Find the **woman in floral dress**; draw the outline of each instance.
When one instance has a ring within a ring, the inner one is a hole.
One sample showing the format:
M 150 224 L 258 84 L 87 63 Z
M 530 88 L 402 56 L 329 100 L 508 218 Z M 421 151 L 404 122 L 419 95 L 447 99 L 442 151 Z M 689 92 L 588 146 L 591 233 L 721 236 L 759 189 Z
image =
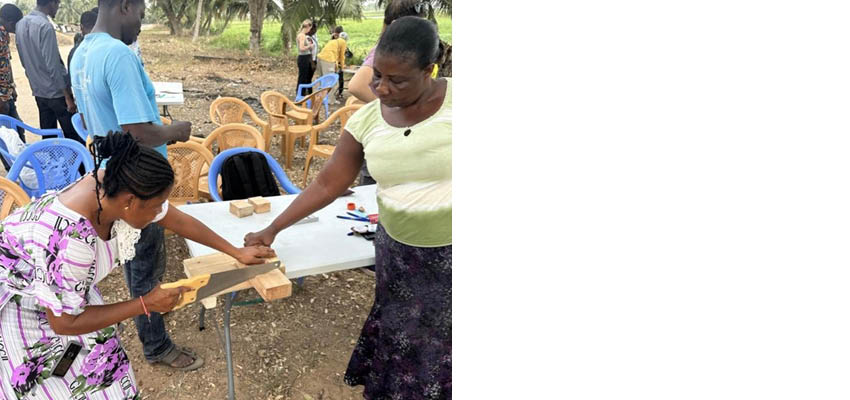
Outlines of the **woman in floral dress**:
M 169 208 L 166 200 L 173 185 L 174 175 L 167 160 L 156 151 L 138 145 L 130 134 L 111 134 L 96 138 L 92 148 L 99 168 L 107 157 L 106 169 L 99 169 L 58 193 L 50 193 L 15 211 L 0 223 L 0 394 L 7 399 L 134 399 L 141 398 L 128 358 L 119 341 L 119 322 L 151 311 L 168 312 L 179 301 L 183 288 L 169 289 L 155 288 L 143 297 L 106 305 L 96 284 L 123 261 L 134 258 L 134 245 L 139 236 L 139 229 L 154 221 L 178 234 L 215 248 L 249 264 L 259 263 L 274 253 L 267 247 L 235 248 L 198 221 L 174 208 Z M 58 377 L 50 374 L 70 342 L 80 343 L 83 347 L 64 376 Z

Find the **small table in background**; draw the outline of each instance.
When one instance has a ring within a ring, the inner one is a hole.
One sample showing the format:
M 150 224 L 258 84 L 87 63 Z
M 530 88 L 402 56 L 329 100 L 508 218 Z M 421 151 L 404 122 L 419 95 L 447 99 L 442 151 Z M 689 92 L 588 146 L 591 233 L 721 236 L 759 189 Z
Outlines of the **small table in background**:
M 170 119 L 173 119 L 168 111 L 168 105 L 184 105 L 183 85 L 182 82 L 153 82 L 155 93 L 155 97 L 157 105 L 162 106 L 163 110 L 162 115 Z

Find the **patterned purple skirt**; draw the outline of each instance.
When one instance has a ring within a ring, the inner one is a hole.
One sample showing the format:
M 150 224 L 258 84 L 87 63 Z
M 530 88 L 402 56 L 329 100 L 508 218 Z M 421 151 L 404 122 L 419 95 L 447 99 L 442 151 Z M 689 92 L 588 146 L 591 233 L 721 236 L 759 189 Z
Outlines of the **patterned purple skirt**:
M 452 246 L 429 248 L 413 247 L 394 241 L 380 225 L 375 237 L 376 259 L 376 284 L 375 301 L 354 350 L 345 375 L 345 382 L 351 386 L 365 385 L 364 398 L 371 400 L 398 399 L 451 399 L 451 326 Z

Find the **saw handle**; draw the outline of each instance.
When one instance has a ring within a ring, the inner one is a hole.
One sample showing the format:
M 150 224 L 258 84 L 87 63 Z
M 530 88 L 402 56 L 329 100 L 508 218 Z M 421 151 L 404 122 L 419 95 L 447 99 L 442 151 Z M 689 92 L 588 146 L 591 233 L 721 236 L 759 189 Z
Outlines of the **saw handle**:
M 190 289 L 182 293 L 182 297 L 178 303 L 172 310 L 176 310 L 186 305 L 194 302 L 197 295 L 198 290 L 208 284 L 210 278 L 210 274 L 204 274 L 160 285 L 162 289 L 171 289 L 180 287 L 184 287 Z

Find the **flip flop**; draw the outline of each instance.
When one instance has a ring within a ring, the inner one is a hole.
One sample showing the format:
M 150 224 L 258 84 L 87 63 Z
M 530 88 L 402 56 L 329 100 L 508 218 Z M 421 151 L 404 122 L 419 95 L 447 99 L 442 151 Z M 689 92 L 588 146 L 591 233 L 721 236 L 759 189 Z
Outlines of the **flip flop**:
M 175 346 L 169 354 L 168 354 L 161 360 L 150 363 L 153 364 L 161 364 L 180 371 L 190 371 L 195 370 L 204 365 L 204 359 L 200 357 L 190 349 L 182 346 Z M 192 363 L 183 367 L 178 367 L 173 364 L 181 354 L 183 354 L 193 359 Z

